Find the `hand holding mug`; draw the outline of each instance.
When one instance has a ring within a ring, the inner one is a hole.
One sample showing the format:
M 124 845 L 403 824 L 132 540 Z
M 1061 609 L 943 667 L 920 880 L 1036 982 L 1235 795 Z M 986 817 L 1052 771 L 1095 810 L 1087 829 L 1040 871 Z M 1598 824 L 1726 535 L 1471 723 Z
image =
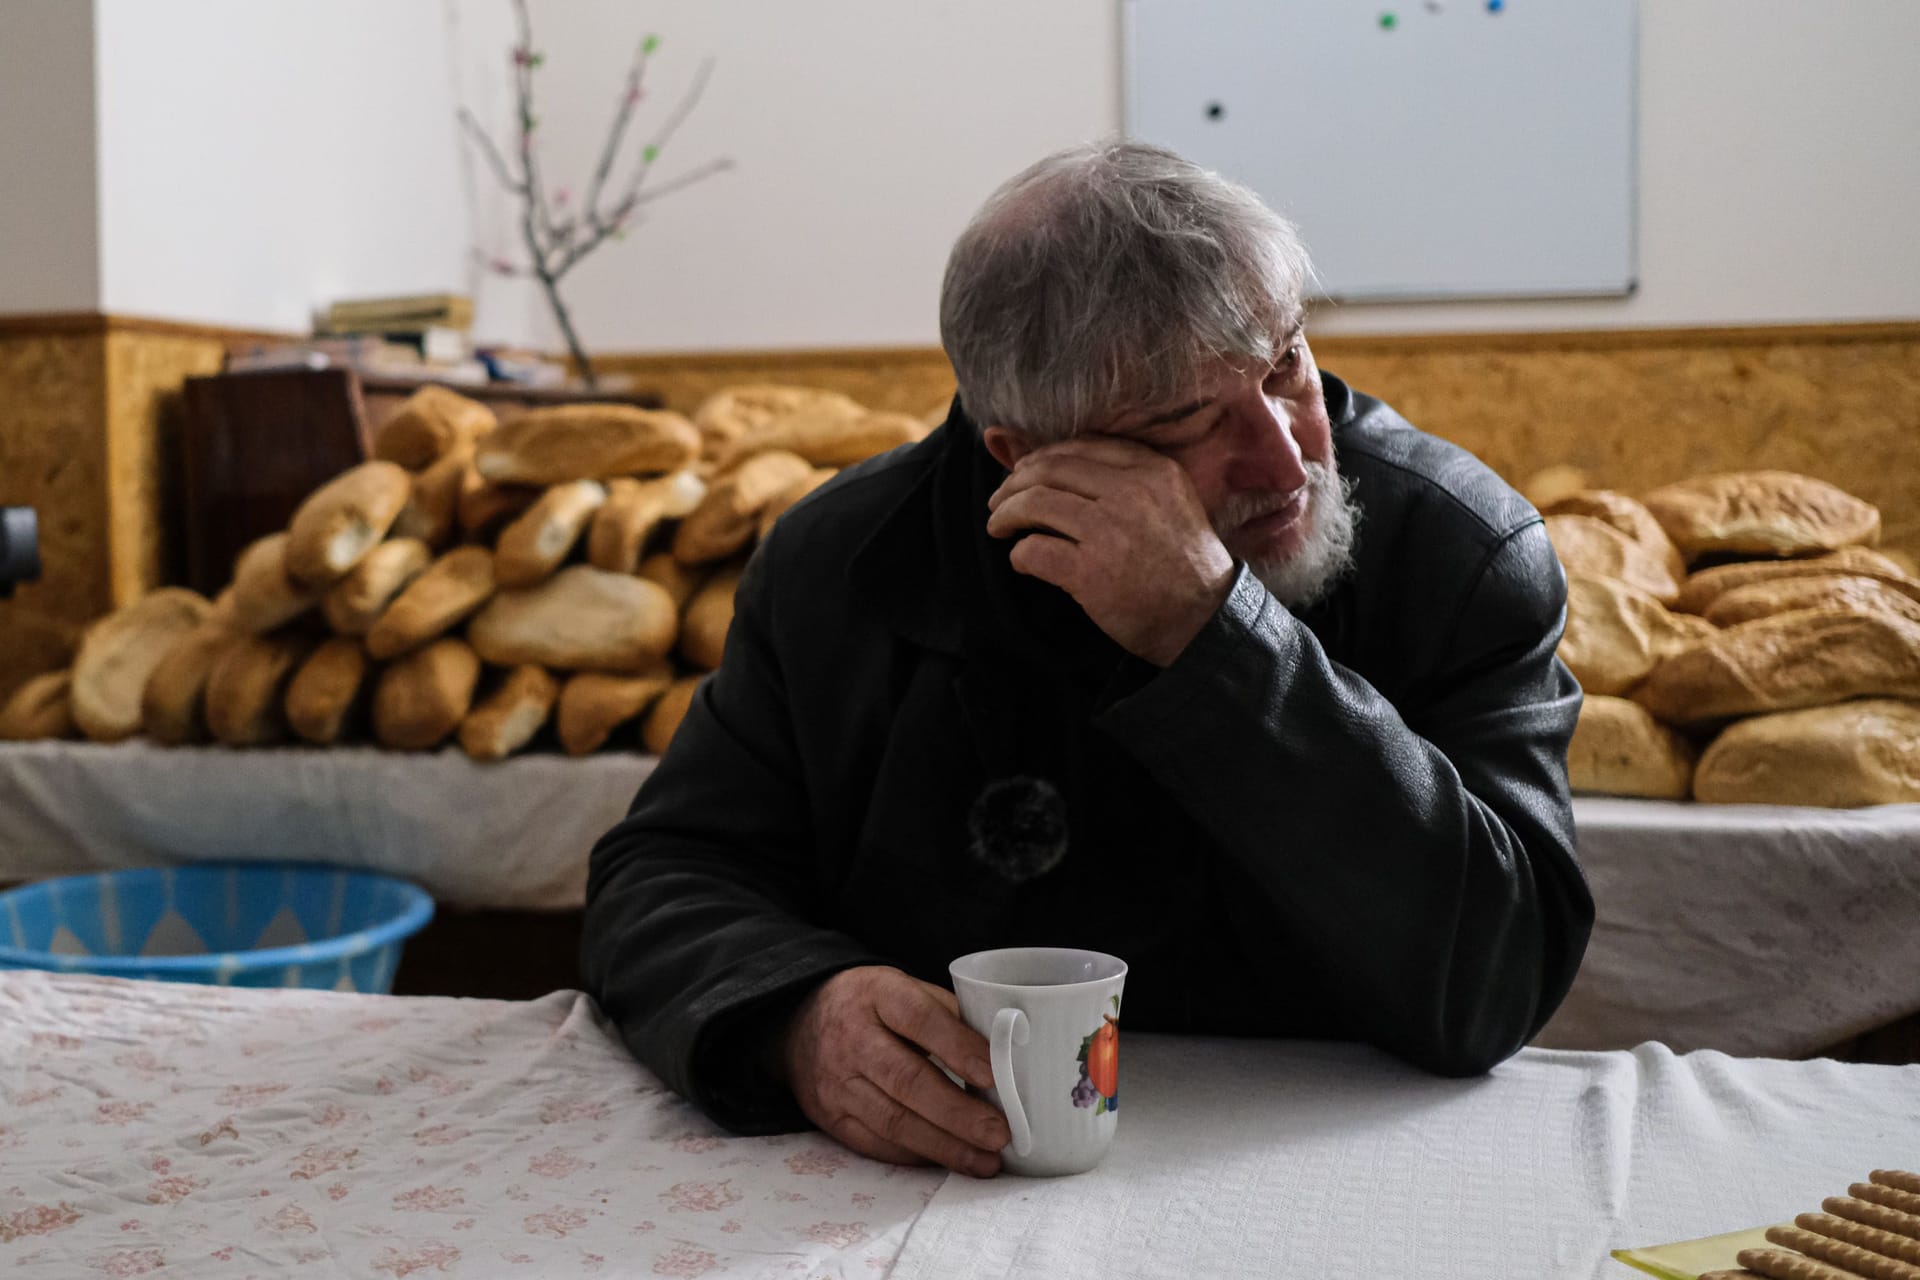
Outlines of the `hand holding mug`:
M 777 1063 L 804 1113 L 822 1130 L 859 1154 L 900 1164 L 935 1163 L 975 1177 L 990 1177 L 1000 1169 L 999 1151 L 1012 1140 L 1005 1118 L 992 1105 L 959 1089 L 927 1056 L 934 1055 L 970 1084 L 983 1091 L 993 1085 L 987 1040 L 960 1019 L 955 995 L 891 967 L 868 966 L 845 970 L 824 982 L 796 1011 L 777 1047 Z

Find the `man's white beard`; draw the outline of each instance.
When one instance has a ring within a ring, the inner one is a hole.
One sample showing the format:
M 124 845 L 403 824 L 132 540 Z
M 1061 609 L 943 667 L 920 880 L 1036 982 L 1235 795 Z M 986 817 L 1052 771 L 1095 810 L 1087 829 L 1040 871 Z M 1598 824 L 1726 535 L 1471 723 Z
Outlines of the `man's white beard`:
M 1307 510 L 1302 516 L 1310 523 L 1304 540 L 1288 557 L 1249 559 L 1249 568 L 1275 598 L 1288 608 L 1304 608 L 1319 602 L 1354 567 L 1353 550 L 1359 513 L 1351 498 L 1353 482 L 1342 478 L 1331 464 L 1303 461 L 1309 477 Z M 1236 494 L 1212 520 L 1216 531 L 1222 538 L 1247 521 L 1283 508 L 1284 500 L 1277 494 Z

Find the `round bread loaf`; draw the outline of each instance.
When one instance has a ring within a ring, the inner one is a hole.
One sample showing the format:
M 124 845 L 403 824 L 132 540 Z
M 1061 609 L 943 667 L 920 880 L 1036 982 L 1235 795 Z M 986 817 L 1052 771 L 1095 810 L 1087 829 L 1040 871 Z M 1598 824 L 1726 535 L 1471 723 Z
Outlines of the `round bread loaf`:
M 663 663 L 647 674 L 623 675 L 600 672 L 580 672 L 570 677 L 560 691 L 556 717 L 557 734 L 564 750 L 571 755 L 585 755 L 604 745 L 616 729 L 640 716 L 668 690 L 674 680 L 671 668 Z
M 760 384 L 725 388 L 704 400 L 692 418 L 702 436 L 706 456 L 716 456 L 731 443 L 777 419 L 803 413 L 834 415 L 849 419 L 862 417 L 865 408 L 841 393 L 811 388 Z
M 324 588 L 310 588 L 296 584 L 287 572 L 286 561 L 288 533 L 269 534 L 249 545 L 239 556 L 230 590 L 235 624 L 247 632 L 261 634 L 280 627 L 318 604 L 324 593 Z
M 481 762 L 502 760 L 526 746 L 547 722 L 558 693 L 559 683 L 544 668 L 526 663 L 513 669 L 467 713 L 459 729 L 460 744 L 470 757 Z
M 481 670 L 480 659 L 467 643 L 456 637 L 441 637 L 393 662 L 379 675 L 373 699 L 373 722 L 376 739 L 389 748 L 408 751 L 430 751 L 455 732 L 470 709 Z
M 1887 582 L 1896 589 L 1920 599 L 1920 584 L 1909 577 L 1897 563 L 1882 554 L 1863 548 L 1846 548 L 1832 554 L 1796 559 L 1752 561 L 1727 564 L 1699 570 L 1687 578 L 1673 607 L 1681 612 L 1705 614 L 1719 597 L 1729 591 L 1760 583 L 1837 574 L 1870 577 Z
M 743 573 L 742 567 L 735 566 L 718 573 L 698 591 L 687 605 L 682 625 L 680 652 L 689 664 L 706 671 L 717 670 L 721 664 L 727 635 L 734 617 L 736 593 Z
M 1666 605 L 1679 596 L 1679 582 L 1659 555 L 1606 522 L 1593 516 L 1569 514 L 1546 516 L 1544 522 L 1553 547 L 1568 575 L 1618 580 Z
M 313 640 L 301 634 L 281 632 L 269 635 L 245 636 L 221 650 L 209 674 L 205 692 L 205 719 L 210 732 L 223 744 L 234 747 L 263 746 L 285 738 L 284 696 L 287 684 L 313 646 Z
M 467 546 L 448 552 L 406 586 L 383 612 L 364 637 L 368 655 L 382 662 L 414 649 L 443 634 L 480 609 L 494 593 L 493 556 L 485 547 Z
M 672 599 L 659 585 L 633 576 L 609 573 L 584 564 L 567 567 L 536 587 L 499 592 L 470 622 L 467 636 L 485 662 L 499 666 L 535 664 L 558 670 L 596 670 L 637 675 L 649 671 L 671 650 L 677 629 Z
M 289 684 L 285 707 L 288 724 L 295 734 L 314 745 L 330 745 L 340 740 L 356 716 L 368 686 L 369 660 L 358 638 L 337 635 L 320 644 L 302 664 Z
M 673 554 L 685 564 L 700 564 L 723 559 L 743 549 L 754 538 L 762 510 L 791 486 L 813 475 L 813 467 L 804 459 L 787 451 L 762 452 L 744 461 L 738 469 L 718 480 L 700 503 L 683 519 L 674 537 Z
M 1911 587 L 1861 575 L 1823 574 L 1814 576 L 1773 579 L 1735 588 L 1720 595 L 1706 610 L 1705 619 L 1719 627 L 1729 627 L 1760 618 L 1802 609 L 1823 608 L 1851 612 L 1890 612 L 1920 624 L 1920 583 Z
M 161 588 L 95 622 L 87 631 L 72 667 L 71 702 L 74 721 L 86 736 L 98 742 L 117 742 L 140 733 L 143 721 L 142 700 L 149 677 L 170 649 L 212 615 L 213 605 L 197 593 L 179 588 Z
M 205 741 L 209 735 L 204 713 L 204 694 L 212 670 L 222 653 L 245 635 L 228 617 L 212 616 L 177 641 L 154 667 L 143 690 L 141 706 L 144 735 L 166 745 L 181 745 Z
M 1614 579 L 1568 576 L 1567 625 L 1557 652 L 1588 694 L 1616 695 L 1631 690 L 1663 659 L 1704 642 L 1717 633 L 1714 625 L 1703 618 L 1673 613 L 1654 598 Z
M 16 689 L 0 709 L 0 741 L 28 741 L 77 737 L 77 728 L 72 713 L 70 697 L 71 675 L 69 670 L 63 669 L 34 676 Z
M 413 393 L 379 429 L 374 442 L 374 458 L 392 462 L 415 472 L 430 466 L 448 453 L 472 447 L 475 442 L 492 432 L 496 425 L 495 413 L 487 406 L 442 386 L 428 385 Z
M 1662 799 L 1685 799 L 1690 792 L 1696 752 L 1681 734 L 1657 722 L 1644 708 L 1626 699 L 1602 695 L 1589 695 L 1584 699 L 1567 755 L 1570 786 L 1574 791 Z
M 582 480 L 550 487 L 530 508 L 505 527 L 498 538 L 494 553 L 495 582 L 502 588 L 531 586 L 551 575 L 569 555 L 587 525 L 607 499 L 607 488 L 596 481 Z
M 407 504 L 413 481 L 407 471 L 394 463 L 375 460 L 353 467 L 315 490 L 296 511 L 289 524 L 285 555 L 287 573 L 297 585 L 324 587 L 336 582 L 383 540 Z
M 427 542 L 411 537 L 395 537 L 373 549 L 358 565 L 327 592 L 322 608 L 328 624 L 341 636 L 360 636 L 367 633 L 399 594 L 432 565 L 433 553 Z
M 700 455 L 701 433 L 679 414 L 614 404 L 579 404 L 536 409 L 501 425 L 480 448 L 475 464 L 481 476 L 491 482 L 549 486 L 576 480 L 674 471 L 691 463 Z
M 1624 494 L 1609 490 L 1584 489 L 1560 498 L 1540 510 L 1547 515 L 1584 515 L 1603 521 L 1655 554 L 1676 582 L 1685 576 L 1686 566 L 1684 558 L 1655 517 L 1645 506 Z
M 1750 471 L 1695 477 L 1644 494 L 1643 501 L 1688 559 L 1709 553 L 1726 552 L 1791 556 L 1878 542 L 1881 516 L 1876 508 L 1823 481 L 1796 473 L 1780 471 Z
M 1730 725 L 1704 752 L 1694 778 L 1694 797 L 1706 802 L 1804 805 L 1838 807 L 1920 802 L 1920 705 L 1910 701 L 1872 699 L 1760 716 Z
M 1766 617 L 1721 631 L 1701 645 L 1660 661 L 1633 695 L 1657 717 L 1671 724 L 1696 724 L 1766 712 L 1824 705 L 1865 696 L 1920 697 L 1920 625 L 1897 615 L 1812 609 Z
M 642 740 L 647 752 L 657 756 L 665 754 L 682 721 L 688 712 L 704 676 L 688 676 L 676 680 L 649 711 L 642 727 Z

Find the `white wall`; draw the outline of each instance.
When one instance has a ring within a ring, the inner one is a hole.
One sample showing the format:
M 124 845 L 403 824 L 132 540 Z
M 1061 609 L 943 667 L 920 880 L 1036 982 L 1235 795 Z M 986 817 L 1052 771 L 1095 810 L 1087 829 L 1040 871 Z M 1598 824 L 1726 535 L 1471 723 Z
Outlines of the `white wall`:
M 90 310 L 97 306 L 99 270 L 95 198 L 95 121 L 93 87 L 93 16 L 89 5 L 68 0 L 15 0 L 0 4 L 0 314 Z
M 97 0 L 100 225 L 103 249 L 100 306 L 110 312 L 281 330 L 305 330 L 314 308 L 342 296 L 466 288 L 471 230 L 453 113 L 456 60 L 449 56 L 442 5 L 426 0 Z M 525 328 L 525 317 L 494 320 L 502 329 Z
M 533 14 L 550 70 L 542 81 L 557 170 L 583 171 L 635 32 L 644 21 L 663 33 L 655 109 L 705 52 L 719 59 L 710 91 L 673 150 L 680 164 L 728 153 L 739 169 L 663 203 L 653 223 L 584 265 L 568 293 L 589 347 L 623 350 L 934 343 L 938 285 L 948 243 L 974 207 L 999 181 L 1051 148 L 1120 128 L 1119 0 L 947 0 L 943 2 L 704 0 L 539 0 Z M 1640 288 L 1630 299 L 1361 306 L 1322 310 L 1315 327 L 1333 332 L 1708 325 L 1920 317 L 1920 108 L 1911 60 L 1920 43 L 1920 5 L 1910 0 L 1856 0 L 1821 6 L 1798 0 L 1647 0 L 1642 6 Z
M 98 283 L 88 286 L 83 171 L 88 128 L 70 64 L 86 40 L 84 0 L 11 0 L 0 12 L 0 309 L 84 306 L 241 326 L 303 328 L 311 309 L 344 294 L 477 287 L 483 336 L 555 344 L 543 305 L 526 282 L 473 278 L 466 250 L 512 251 L 511 207 L 454 132 L 452 106 L 465 101 L 507 136 L 506 0 L 92 0 L 98 48 Z M 543 164 L 577 193 L 584 184 L 638 35 L 661 34 L 639 132 L 658 123 L 707 53 L 718 59 L 708 95 L 657 166 L 663 179 L 719 154 L 738 168 L 658 204 L 648 223 L 586 261 L 566 287 L 586 344 L 606 351 L 931 344 L 941 267 L 951 238 L 992 186 L 1048 149 L 1115 130 L 1120 122 L 1118 0 L 534 0 Z M 1356 307 L 1320 317 L 1323 331 L 1382 331 L 1732 324 L 1920 317 L 1920 100 L 1909 61 L 1920 44 L 1920 5 L 1911 0 L 1647 0 L 1642 6 L 1640 292 L 1625 300 Z M 10 38 L 25 25 L 41 54 Z

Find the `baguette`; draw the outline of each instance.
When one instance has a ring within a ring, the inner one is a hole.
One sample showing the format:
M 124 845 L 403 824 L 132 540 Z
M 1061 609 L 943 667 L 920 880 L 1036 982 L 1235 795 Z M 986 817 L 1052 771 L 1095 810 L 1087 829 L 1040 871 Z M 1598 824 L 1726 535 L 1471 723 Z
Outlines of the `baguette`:
M 323 588 L 339 580 L 382 540 L 406 506 L 413 484 L 406 470 L 391 462 L 369 461 L 347 471 L 315 490 L 297 509 L 289 525 L 285 554 L 287 574 L 297 585 Z
M 511 670 L 493 691 L 477 702 L 459 726 L 459 743 L 472 759 L 489 762 L 504 759 L 527 745 L 548 720 L 560 687 L 552 675 L 537 665 L 522 665 Z
M 449 551 L 403 589 L 368 631 L 365 640 L 368 656 L 384 662 L 432 641 L 480 609 L 494 594 L 493 555 L 483 547 L 468 546 Z
M 70 700 L 74 722 L 87 737 L 98 742 L 118 742 L 140 733 L 143 721 L 142 700 L 149 676 L 171 648 L 209 618 L 214 606 L 196 593 L 180 588 L 161 588 L 95 622 L 85 633 L 72 668 Z
M 455 637 L 442 637 L 399 658 L 380 674 L 373 698 L 373 722 L 376 739 L 383 745 L 396 750 L 423 751 L 435 748 L 457 729 L 469 711 L 480 673 L 480 660 L 468 643 Z

